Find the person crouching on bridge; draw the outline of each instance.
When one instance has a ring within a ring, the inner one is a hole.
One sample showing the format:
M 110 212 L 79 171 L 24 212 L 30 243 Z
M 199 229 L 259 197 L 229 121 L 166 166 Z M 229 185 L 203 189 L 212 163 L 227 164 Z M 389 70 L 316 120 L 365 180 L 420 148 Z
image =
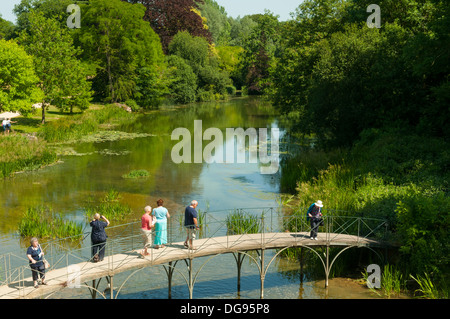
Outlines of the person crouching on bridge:
M 321 210 L 323 206 L 323 204 L 321 200 L 319 200 L 315 203 L 311 204 L 307 212 L 307 218 L 310 222 L 311 227 L 310 238 L 312 240 L 317 240 L 318 227 L 319 227 L 321 220 L 322 215 Z
M 141 218 L 141 233 L 142 235 L 144 248 L 140 255 L 143 257 L 149 255 L 148 250 L 152 245 L 152 228 L 155 223 L 155 221 L 151 215 L 149 214 L 153 211 L 151 206 L 146 206 L 144 209 L 145 212 Z
M 91 236 L 92 248 L 92 258 L 93 262 L 98 262 L 103 260 L 105 252 L 105 248 L 107 237 L 105 229 L 110 223 L 106 217 L 97 213 L 96 213 L 93 220 L 89 223 L 92 228 Z M 99 220 L 103 219 L 104 221 Z
M 43 260 L 44 252 L 39 243 L 37 238 L 33 237 L 30 241 L 31 246 L 27 250 L 27 256 L 29 260 L 29 264 L 32 271 L 32 275 L 34 286 L 34 288 L 38 288 L 38 279 L 40 276 L 41 284 L 46 285 L 45 278 L 45 268 Z

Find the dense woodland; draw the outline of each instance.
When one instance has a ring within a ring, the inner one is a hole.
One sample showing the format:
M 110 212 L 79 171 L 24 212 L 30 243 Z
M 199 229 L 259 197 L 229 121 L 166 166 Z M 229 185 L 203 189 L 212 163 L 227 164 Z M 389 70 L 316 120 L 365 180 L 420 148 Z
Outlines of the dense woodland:
M 232 18 L 213 0 L 128 0 L 92 0 L 87 4 L 80 3 L 82 18 L 81 29 L 68 29 L 66 8 L 74 0 L 23 0 L 14 10 L 18 18 L 16 25 L 0 18 L 0 111 L 16 110 L 26 115 L 32 111 L 31 105 L 37 102 L 54 105 L 64 112 L 88 109 L 91 102 L 125 103 L 135 110 L 156 108 L 162 104 L 222 100 L 239 92 L 269 99 L 285 121 L 291 136 L 314 138 L 315 147 L 286 158 L 283 163 L 281 190 L 296 195 L 298 207 L 306 206 L 320 198 L 328 207 L 366 216 L 382 217 L 391 220 L 391 233 L 402 245 L 399 266 L 408 274 L 426 274 L 438 287 L 440 297 L 448 296 L 450 201 L 448 197 L 449 181 L 450 33 L 449 4 L 444 0 L 376 0 L 381 9 L 381 28 L 369 28 L 366 21 L 370 14 L 365 10 L 374 0 L 304 0 L 289 21 L 281 21 L 272 13 Z M 45 106 L 42 110 L 42 121 L 45 122 Z

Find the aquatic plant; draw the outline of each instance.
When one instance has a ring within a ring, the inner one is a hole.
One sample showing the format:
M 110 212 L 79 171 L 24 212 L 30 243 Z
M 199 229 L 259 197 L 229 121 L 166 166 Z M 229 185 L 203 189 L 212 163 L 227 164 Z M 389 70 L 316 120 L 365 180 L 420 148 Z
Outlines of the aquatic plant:
M 106 216 L 110 221 L 123 221 L 133 213 L 132 209 L 127 205 L 120 202 L 121 197 L 118 191 L 110 189 L 101 200 L 99 205 L 94 206 L 94 205 L 85 208 L 85 215 L 88 220 L 92 218 L 95 213 Z
M 141 169 L 143 170 L 133 170 L 130 172 L 121 176 L 124 178 L 129 179 L 133 179 L 144 178 L 150 176 L 150 174 L 147 170 Z
M 228 215 L 226 219 L 227 231 L 227 235 L 244 234 L 248 234 L 259 233 L 262 229 L 260 222 L 261 218 L 255 214 L 251 214 L 246 212 L 242 212 L 241 210 L 235 210 L 234 212 Z
M 83 226 L 80 224 L 63 218 L 58 214 L 54 213 L 51 207 L 46 206 L 29 207 L 23 215 L 18 225 L 18 232 L 23 237 L 54 238 L 62 238 L 71 237 L 72 240 L 78 239 L 82 236 Z

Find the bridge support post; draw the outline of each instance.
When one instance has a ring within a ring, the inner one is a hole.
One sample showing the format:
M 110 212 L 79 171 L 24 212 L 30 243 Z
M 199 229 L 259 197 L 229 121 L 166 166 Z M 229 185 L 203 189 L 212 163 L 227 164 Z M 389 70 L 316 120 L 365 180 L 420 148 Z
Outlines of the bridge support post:
M 264 262 L 265 250 L 263 249 L 261 249 L 261 253 L 260 258 L 261 262 L 260 271 L 260 279 L 261 283 L 260 292 L 260 299 L 264 299 L 264 286 L 265 276 L 266 270 L 265 272 Z
M 233 253 L 237 266 L 237 292 L 240 293 L 241 271 L 243 261 L 245 257 L 245 255 L 239 252 L 238 252 L 236 257 L 236 253 Z
M 330 268 L 329 263 L 329 246 L 327 243 L 326 250 L 326 266 L 325 273 L 326 271 L 325 288 L 327 288 L 328 287 L 329 279 Z
M 172 266 L 172 262 L 169 262 L 169 266 L 168 267 L 164 266 L 164 268 L 168 277 L 168 299 L 171 299 L 171 296 L 172 280 L 174 270 L 174 266 Z M 175 264 L 176 266 L 176 261 Z
M 188 266 L 189 276 L 189 286 L 188 284 L 189 292 L 189 299 L 193 299 L 193 284 L 194 286 L 193 277 L 193 259 L 191 258 L 189 258 Z

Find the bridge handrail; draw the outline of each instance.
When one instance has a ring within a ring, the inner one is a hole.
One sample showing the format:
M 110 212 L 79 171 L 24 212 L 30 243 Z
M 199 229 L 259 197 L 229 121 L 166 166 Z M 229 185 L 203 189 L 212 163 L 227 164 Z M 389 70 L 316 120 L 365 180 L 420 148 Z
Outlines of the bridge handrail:
M 199 233 L 200 238 L 208 238 L 204 244 L 213 241 L 215 237 L 227 236 L 227 243 L 229 236 L 237 234 L 229 233 L 227 226 L 227 217 L 216 213 L 235 211 L 242 212 L 249 214 L 254 211 L 263 211 L 254 215 L 253 224 L 258 224 L 259 233 L 263 236 L 268 233 L 287 232 L 311 232 L 311 227 L 306 220 L 306 214 L 294 214 L 285 216 L 281 209 L 272 207 L 226 209 L 219 211 L 205 212 Z M 378 239 L 385 240 L 385 232 L 381 237 L 375 232 L 384 227 L 386 233 L 387 227 L 387 220 L 376 218 L 353 216 L 343 216 L 325 215 L 323 229 L 327 235 L 327 242 L 332 240 L 331 234 L 348 234 L 356 232 L 357 238 L 367 238 L 371 236 L 378 235 Z M 68 237 L 47 242 L 42 244 L 43 248 L 46 253 L 45 257 L 51 264 L 50 270 L 67 267 L 72 264 L 91 260 L 90 253 L 92 245 L 89 245 L 75 249 L 67 249 L 63 244 L 73 237 Z M 142 249 L 142 238 L 139 232 L 140 221 L 135 221 L 106 228 L 109 234 L 119 231 L 107 241 L 105 256 L 111 256 L 115 254 L 128 252 L 138 249 Z M 24 272 L 29 272 L 28 259 L 23 256 L 19 256 L 14 253 L 8 253 L 0 256 L 0 285 L 3 285 L 25 280 Z M 177 242 L 184 241 L 186 234 L 182 225 L 180 225 L 177 235 L 173 233 L 176 226 L 168 227 L 168 246 Z M 20 266 L 12 267 L 11 258 L 16 258 L 21 264 Z M 84 232 L 82 238 L 82 242 L 89 236 L 90 232 Z M 247 227 L 247 231 L 241 234 L 243 238 L 251 232 Z M 249 216 L 241 219 L 247 221 Z M 122 236 L 126 231 L 128 236 Z M 375 225 L 368 225 L 374 221 Z

